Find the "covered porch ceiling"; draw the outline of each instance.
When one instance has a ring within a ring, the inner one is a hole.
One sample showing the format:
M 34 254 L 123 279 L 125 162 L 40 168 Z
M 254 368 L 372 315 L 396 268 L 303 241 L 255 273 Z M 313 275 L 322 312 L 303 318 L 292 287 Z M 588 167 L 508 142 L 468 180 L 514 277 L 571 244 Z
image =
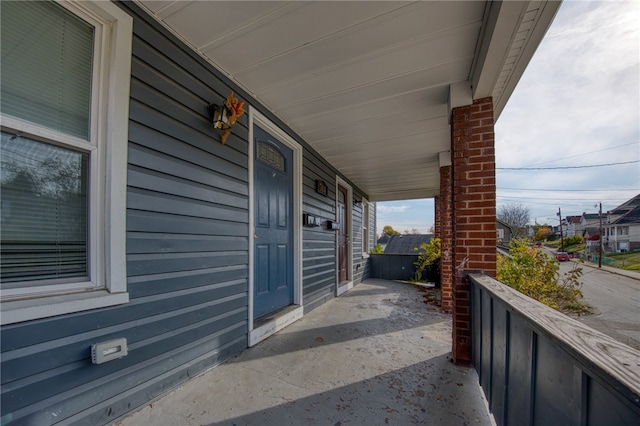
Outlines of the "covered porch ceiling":
M 446 159 L 450 147 L 449 112 L 451 106 L 469 105 L 473 99 L 492 96 L 497 119 L 558 9 L 560 2 L 523 1 L 416 1 L 164 1 L 138 0 L 140 5 L 207 60 L 262 103 L 300 135 L 347 178 L 365 192 L 371 202 L 434 197 L 439 194 L 439 172 L 441 157 Z

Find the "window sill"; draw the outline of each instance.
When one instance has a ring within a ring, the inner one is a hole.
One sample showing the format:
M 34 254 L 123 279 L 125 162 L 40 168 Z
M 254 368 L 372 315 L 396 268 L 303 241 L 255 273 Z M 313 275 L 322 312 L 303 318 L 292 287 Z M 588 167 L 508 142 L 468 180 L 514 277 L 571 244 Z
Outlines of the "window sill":
M 370 257 L 370 254 L 368 253 L 362 253 L 362 258 L 365 259 Z
M 1 325 L 11 324 L 31 320 L 55 316 L 70 313 L 75 313 L 88 310 L 110 306 L 127 303 L 129 300 L 129 292 L 111 293 L 105 290 L 95 290 L 97 291 L 51 296 L 24 300 L 8 301 L 2 302 L 0 320 Z

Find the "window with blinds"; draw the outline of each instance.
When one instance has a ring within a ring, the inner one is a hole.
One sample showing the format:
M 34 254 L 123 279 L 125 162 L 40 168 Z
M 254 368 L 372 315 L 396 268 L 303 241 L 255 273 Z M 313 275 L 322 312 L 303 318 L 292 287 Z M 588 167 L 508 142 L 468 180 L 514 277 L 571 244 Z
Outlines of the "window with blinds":
M 71 141 L 75 138 L 90 142 L 92 69 L 94 42 L 94 27 L 54 2 L 3 2 L 1 18 L 1 76 L 0 111 L 4 117 L 11 117 L 51 131 L 57 138 L 38 140 L 21 132 L 3 128 L 0 147 L 1 169 L 0 178 L 2 210 L 0 221 L 0 279 L 2 289 L 48 284 L 53 280 L 88 281 L 88 196 L 90 153 Z
M 123 304 L 129 301 L 126 271 L 126 202 L 128 133 L 133 30 L 133 19 L 126 11 L 110 1 L 2 1 L 0 17 L 0 278 L 1 325 Z
M 2 288 L 16 287 L 20 282 L 75 277 L 88 279 L 87 260 L 87 208 L 88 155 L 23 137 L 1 132 L 0 151 L 2 172 L 1 187 L 2 200 L 1 227 L 1 265 Z

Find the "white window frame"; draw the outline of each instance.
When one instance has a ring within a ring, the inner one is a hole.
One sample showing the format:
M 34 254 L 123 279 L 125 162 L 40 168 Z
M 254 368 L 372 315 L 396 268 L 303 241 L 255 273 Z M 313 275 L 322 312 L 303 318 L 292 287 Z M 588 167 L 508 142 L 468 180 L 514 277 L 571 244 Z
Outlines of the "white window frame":
M 367 199 L 363 197 L 362 200 L 362 254 L 362 258 L 368 258 L 371 250 L 371 245 L 369 231 L 371 214 L 370 209 L 370 205 Z
M 125 303 L 129 301 L 126 276 L 126 198 L 128 129 L 133 23 L 132 17 L 110 1 L 80 2 L 57 0 L 60 5 L 95 27 L 90 136 L 88 141 L 57 132 L 26 121 L 2 115 L 2 130 L 9 133 L 17 132 L 26 137 L 42 141 L 54 141 L 56 144 L 90 154 L 90 197 L 88 217 L 89 235 L 88 252 L 89 280 L 81 283 L 73 282 L 3 290 L 0 319 L 2 325 Z

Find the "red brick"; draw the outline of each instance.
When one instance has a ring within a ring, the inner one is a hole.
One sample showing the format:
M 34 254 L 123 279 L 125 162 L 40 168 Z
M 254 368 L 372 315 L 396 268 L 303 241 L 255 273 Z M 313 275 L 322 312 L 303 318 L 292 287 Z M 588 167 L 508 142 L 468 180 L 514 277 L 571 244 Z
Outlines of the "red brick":
M 450 194 L 450 211 L 452 237 L 451 241 L 452 261 L 451 265 L 452 281 L 454 322 L 453 339 L 453 353 L 455 362 L 467 362 L 470 358 L 469 331 L 470 321 L 469 286 L 461 281 L 459 266 L 466 260 L 466 268 L 482 270 L 495 275 L 495 244 L 496 240 L 495 223 L 495 142 L 493 101 L 491 97 L 474 100 L 473 105 L 453 109 L 451 146 L 452 160 L 450 179 L 447 183 Z M 464 128 L 465 132 L 455 132 Z M 441 181 L 441 196 L 443 190 Z

